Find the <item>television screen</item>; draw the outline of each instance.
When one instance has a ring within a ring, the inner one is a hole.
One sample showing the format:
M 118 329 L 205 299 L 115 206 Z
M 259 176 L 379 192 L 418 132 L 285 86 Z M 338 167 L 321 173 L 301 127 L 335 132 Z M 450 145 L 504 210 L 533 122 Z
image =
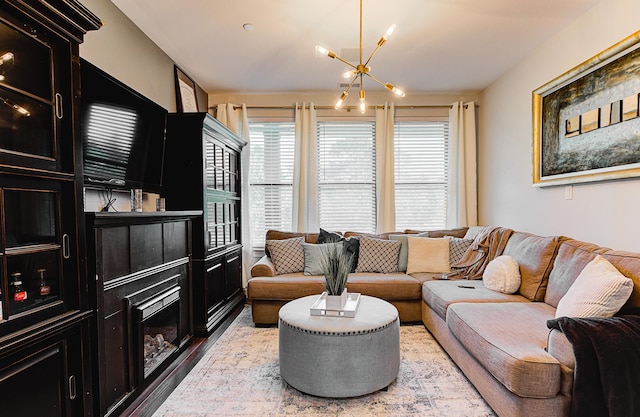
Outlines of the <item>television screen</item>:
M 84 175 L 85 185 L 89 186 L 126 189 L 141 188 L 145 191 L 160 193 L 161 187 L 167 110 L 127 86 L 85 60 L 81 60 L 81 123 L 83 143 Z

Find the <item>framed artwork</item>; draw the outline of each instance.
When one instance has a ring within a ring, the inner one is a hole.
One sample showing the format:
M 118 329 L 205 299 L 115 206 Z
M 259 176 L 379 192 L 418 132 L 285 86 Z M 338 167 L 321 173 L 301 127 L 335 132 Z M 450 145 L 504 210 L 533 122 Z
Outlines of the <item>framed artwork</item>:
M 174 65 L 175 82 L 177 106 L 177 113 L 199 112 L 198 106 L 196 92 L 196 84 L 190 77 L 176 66 Z
M 534 186 L 545 186 L 609 180 L 640 176 L 640 30 L 627 38 L 539 88 L 533 92 L 533 163 L 534 169 L 533 182 Z

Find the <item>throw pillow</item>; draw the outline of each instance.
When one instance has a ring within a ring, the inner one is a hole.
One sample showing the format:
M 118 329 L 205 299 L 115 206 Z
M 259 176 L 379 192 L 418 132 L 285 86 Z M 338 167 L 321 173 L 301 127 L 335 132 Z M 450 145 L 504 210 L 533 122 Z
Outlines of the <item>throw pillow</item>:
M 629 298 L 633 290 L 633 281 L 622 274 L 607 260 L 602 255 L 598 255 L 585 266 L 567 292 L 559 301 L 556 311 L 556 318 L 561 317 L 612 317 L 619 311 Z
M 352 265 L 351 272 L 355 272 L 357 267 L 359 256 L 359 252 L 360 242 L 358 237 L 353 236 L 343 239 L 343 243 L 347 252 L 352 255 Z
M 432 238 L 408 236 L 408 249 L 407 274 L 420 272 L 443 273 L 450 272 L 449 253 L 449 237 L 437 238 Z
M 341 242 L 336 243 L 314 244 L 303 243 L 304 259 L 304 267 L 303 271 L 304 275 L 324 275 L 324 271 L 322 267 L 322 259 L 324 258 L 327 251 L 331 246 L 339 246 L 340 251 L 344 248 Z
M 507 255 L 502 255 L 495 258 L 488 263 L 482 275 L 484 286 L 488 289 L 498 292 L 508 294 L 513 294 L 519 290 L 521 283 L 521 276 L 518 263 L 511 257 Z
M 266 245 L 269 250 L 272 262 L 273 262 L 275 270 L 278 275 L 287 273 L 298 272 L 302 272 L 304 269 L 304 254 L 303 245 L 305 241 L 304 237 L 293 238 L 280 240 L 267 240 Z
M 343 236 L 338 233 L 332 232 L 327 231 L 321 228 L 320 229 L 320 230 L 317 241 L 318 244 L 329 243 L 338 242 L 343 239 Z
M 401 242 L 401 246 L 399 254 L 398 265 L 398 271 L 406 272 L 407 268 L 408 254 L 408 239 L 406 234 L 400 234 L 398 235 L 391 235 L 388 237 L 392 240 L 396 240 Z
M 450 265 L 453 265 L 459 261 L 463 256 L 472 243 L 473 239 L 460 238 L 454 237 L 450 237 L 449 246 L 449 259 Z
M 389 273 L 398 271 L 398 259 L 401 246 L 401 242 L 393 240 L 385 240 L 361 236 L 360 238 L 359 257 L 356 272 L 370 272 Z

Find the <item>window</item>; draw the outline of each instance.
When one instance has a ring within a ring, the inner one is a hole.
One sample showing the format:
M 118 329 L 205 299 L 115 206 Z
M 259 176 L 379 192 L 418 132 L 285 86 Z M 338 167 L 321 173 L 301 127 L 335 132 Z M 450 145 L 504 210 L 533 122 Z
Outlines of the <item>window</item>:
M 371 122 L 332 122 L 318 121 L 318 182 L 319 204 L 319 222 L 321 227 L 327 230 L 344 232 L 350 230 L 372 233 L 376 231 L 375 149 L 375 124 Z
M 319 120 L 317 131 L 319 224 L 322 228 L 334 231 L 376 232 L 375 136 L 375 124 L 372 120 L 358 121 L 335 121 Z M 423 230 L 444 228 L 446 224 L 448 181 L 448 121 L 400 121 L 395 123 L 394 136 L 396 230 L 413 229 Z M 257 252 L 264 248 L 266 230 L 292 230 L 293 184 L 294 166 L 295 122 L 250 122 L 251 159 L 249 172 L 251 203 L 252 246 Z
M 408 228 L 424 230 L 444 228 L 446 224 L 447 201 L 448 161 L 448 121 L 438 122 L 400 122 L 395 124 L 394 132 L 395 191 L 396 230 L 403 230 Z
M 251 213 L 250 217 L 252 232 L 252 245 L 254 250 L 260 250 L 264 248 L 266 231 L 270 229 L 283 230 L 290 230 L 292 226 L 292 200 L 294 163 L 295 123 L 291 122 L 250 122 L 250 144 L 251 148 L 249 177 L 250 189 Z

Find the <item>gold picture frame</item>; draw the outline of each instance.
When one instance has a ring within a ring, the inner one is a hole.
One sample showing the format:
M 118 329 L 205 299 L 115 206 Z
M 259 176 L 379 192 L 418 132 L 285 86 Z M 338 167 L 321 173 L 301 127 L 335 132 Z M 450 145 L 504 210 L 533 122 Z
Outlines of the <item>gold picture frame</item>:
M 533 91 L 533 186 L 548 186 L 619 179 L 640 176 L 640 30 L 625 39 L 546 84 Z

